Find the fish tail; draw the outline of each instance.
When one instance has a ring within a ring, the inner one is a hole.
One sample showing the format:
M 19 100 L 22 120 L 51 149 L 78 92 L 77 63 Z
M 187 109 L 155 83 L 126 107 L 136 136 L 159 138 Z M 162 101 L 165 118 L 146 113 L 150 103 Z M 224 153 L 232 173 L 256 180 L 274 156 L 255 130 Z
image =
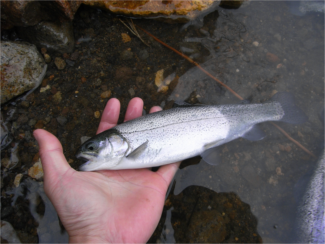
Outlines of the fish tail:
M 272 97 L 270 102 L 279 102 L 284 112 L 284 116 L 278 121 L 294 124 L 300 124 L 305 123 L 308 119 L 308 118 L 305 114 L 300 108 L 295 105 L 295 101 L 294 97 L 292 93 L 284 92 L 278 92 Z

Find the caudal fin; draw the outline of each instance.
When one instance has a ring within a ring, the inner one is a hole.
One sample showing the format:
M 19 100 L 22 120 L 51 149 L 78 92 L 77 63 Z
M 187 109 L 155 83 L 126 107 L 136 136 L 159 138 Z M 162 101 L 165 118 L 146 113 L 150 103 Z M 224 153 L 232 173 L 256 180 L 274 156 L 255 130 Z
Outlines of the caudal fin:
M 293 94 L 286 92 L 277 92 L 271 99 L 271 101 L 280 102 L 281 106 L 284 111 L 284 115 L 282 119 L 280 121 L 293 124 L 300 124 L 305 123 L 308 119 L 308 118 L 301 109 L 296 106 L 295 104 L 295 100 Z

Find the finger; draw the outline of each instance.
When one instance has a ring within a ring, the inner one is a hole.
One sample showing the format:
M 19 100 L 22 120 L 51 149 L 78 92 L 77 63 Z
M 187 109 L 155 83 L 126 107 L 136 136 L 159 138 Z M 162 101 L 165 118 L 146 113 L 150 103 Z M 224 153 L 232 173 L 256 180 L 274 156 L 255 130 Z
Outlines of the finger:
M 170 183 L 178 169 L 181 162 L 178 162 L 174 163 L 162 166 L 158 169 L 157 173 L 165 180 L 167 184 L 166 186 L 168 187 Z
M 134 119 L 141 116 L 142 115 L 143 107 L 143 100 L 140 98 L 137 97 L 132 99 L 131 100 L 128 105 L 126 113 L 124 122 L 130 120 Z
M 163 109 L 159 106 L 155 106 L 151 108 L 149 112 L 150 113 L 152 113 L 157 112 L 162 110 Z
M 120 103 L 118 99 L 114 98 L 111 98 L 107 103 L 103 112 L 99 126 L 96 134 L 113 127 L 117 124 L 119 116 L 120 110 Z
M 42 129 L 38 129 L 33 132 L 33 134 L 37 141 L 39 145 L 39 151 L 44 173 L 44 180 L 51 182 L 57 181 L 67 170 L 71 169 L 70 165 L 67 162 L 63 153 L 62 145 L 56 137 L 50 133 Z

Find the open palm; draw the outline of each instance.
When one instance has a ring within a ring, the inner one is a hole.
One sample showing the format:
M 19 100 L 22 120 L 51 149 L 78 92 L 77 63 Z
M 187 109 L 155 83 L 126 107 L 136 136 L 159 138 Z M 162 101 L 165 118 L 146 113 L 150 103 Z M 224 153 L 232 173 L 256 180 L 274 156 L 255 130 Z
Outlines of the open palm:
M 57 138 L 47 131 L 38 129 L 33 132 L 40 146 L 40 155 L 44 171 L 44 189 L 56 209 L 58 214 L 70 237 L 70 242 L 93 242 L 136 243 L 148 241 L 156 227 L 160 218 L 164 203 L 166 191 L 180 163 L 162 166 L 157 172 L 153 172 L 148 169 L 136 169 L 111 171 L 83 172 L 76 171 L 69 166 L 63 154 L 62 147 Z M 97 133 L 104 131 L 116 125 L 121 105 L 117 99 L 110 99 L 105 108 Z M 142 115 L 143 100 L 135 98 L 130 101 L 124 120 L 130 120 Z M 153 107 L 150 112 L 160 111 L 160 107 Z

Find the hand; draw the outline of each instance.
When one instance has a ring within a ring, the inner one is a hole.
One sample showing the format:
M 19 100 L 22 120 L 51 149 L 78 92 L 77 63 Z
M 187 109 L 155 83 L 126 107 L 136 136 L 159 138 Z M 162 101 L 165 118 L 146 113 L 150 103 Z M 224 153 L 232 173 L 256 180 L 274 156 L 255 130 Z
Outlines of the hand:
M 146 243 L 158 224 L 163 208 L 167 189 L 180 163 L 171 164 L 160 167 L 157 172 L 153 172 L 148 169 L 140 169 L 109 171 L 104 170 L 95 172 L 79 172 L 70 167 L 63 154 L 62 146 L 56 137 L 44 130 L 39 129 L 34 131 L 34 135 L 40 146 L 40 155 L 44 172 L 44 186 L 45 192 L 53 204 L 61 220 L 69 235 L 69 242 L 99 242 L 122 243 L 126 242 L 133 243 Z M 108 101 L 102 116 L 97 133 L 104 131 L 116 125 L 119 117 L 120 105 L 119 101 L 113 98 Z M 142 113 L 143 101 L 138 98 L 133 98 L 129 103 L 125 117 L 126 121 L 139 117 Z M 150 112 L 160 111 L 160 107 L 153 107 Z

